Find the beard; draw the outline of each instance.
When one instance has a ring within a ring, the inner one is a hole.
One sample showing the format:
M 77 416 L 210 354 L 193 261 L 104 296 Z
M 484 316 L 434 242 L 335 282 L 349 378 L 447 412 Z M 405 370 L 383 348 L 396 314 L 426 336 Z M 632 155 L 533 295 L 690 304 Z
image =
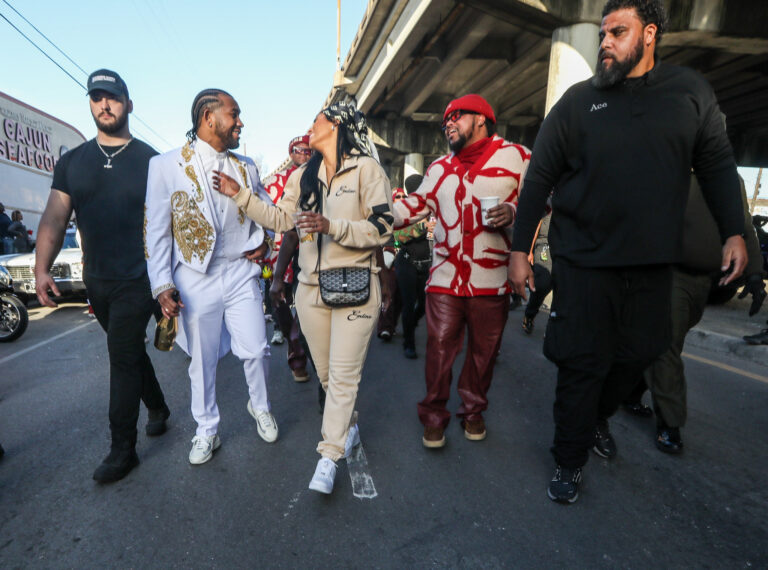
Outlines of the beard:
M 115 121 L 111 123 L 102 122 L 97 116 L 93 116 L 97 129 L 106 134 L 114 134 L 119 132 L 126 125 L 128 118 L 128 113 L 124 112 L 121 116 L 115 116 Z
M 622 82 L 643 57 L 644 53 L 642 37 L 640 37 L 632 50 L 625 60 L 619 60 L 613 57 L 613 62 L 610 68 L 606 67 L 605 62 L 602 58 L 604 51 L 601 47 L 598 54 L 598 60 L 595 74 L 592 79 L 592 84 L 598 88 L 604 88 L 611 87 Z
M 464 147 L 467 141 L 467 137 L 459 132 L 457 138 L 453 142 L 449 141 L 448 142 L 449 147 L 452 152 L 457 153 Z
M 215 130 L 216 135 L 223 141 L 227 149 L 235 149 L 239 147 L 239 137 L 236 137 L 233 132 L 234 129 L 230 129 L 222 128 L 217 123 Z

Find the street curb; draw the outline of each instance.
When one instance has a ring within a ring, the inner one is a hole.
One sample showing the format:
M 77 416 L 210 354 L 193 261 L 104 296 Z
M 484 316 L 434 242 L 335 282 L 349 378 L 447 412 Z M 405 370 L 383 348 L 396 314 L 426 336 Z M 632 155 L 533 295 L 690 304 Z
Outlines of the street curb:
M 736 337 L 713 332 L 699 327 L 695 327 L 691 329 L 686 337 L 686 343 L 702 349 L 723 354 L 729 354 L 758 364 L 765 365 L 768 363 L 768 346 L 764 345 L 749 345 L 740 337 Z

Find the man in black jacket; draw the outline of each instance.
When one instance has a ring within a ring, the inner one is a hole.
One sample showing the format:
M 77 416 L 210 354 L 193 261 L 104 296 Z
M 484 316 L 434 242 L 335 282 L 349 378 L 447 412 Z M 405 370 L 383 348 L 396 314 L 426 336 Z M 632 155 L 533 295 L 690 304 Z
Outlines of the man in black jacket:
M 736 167 L 713 91 L 701 76 L 689 69 L 662 64 L 653 53 L 664 29 L 665 16 L 661 0 L 609 0 L 603 10 L 596 76 L 571 87 L 555 105 L 541 127 L 523 186 L 515 225 L 509 277 L 517 294 L 524 295 L 526 283 L 534 290 L 533 274 L 527 256 L 535 230 L 551 191 L 553 211 L 549 236 L 553 259 L 554 298 L 544 346 L 545 355 L 559 366 L 554 413 L 556 427 L 552 452 L 558 465 L 547 493 L 552 500 L 568 503 L 577 500 L 582 468 L 597 437 L 610 437 L 606 425 L 598 426 L 597 417 L 610 417 L 633 386 L 631 380 L 670 345 L 671 264 L 677 261 L 690 172 L 693 166 L 724 241 L 722 262 L 725 284 L 740 276 L 747 261 Z

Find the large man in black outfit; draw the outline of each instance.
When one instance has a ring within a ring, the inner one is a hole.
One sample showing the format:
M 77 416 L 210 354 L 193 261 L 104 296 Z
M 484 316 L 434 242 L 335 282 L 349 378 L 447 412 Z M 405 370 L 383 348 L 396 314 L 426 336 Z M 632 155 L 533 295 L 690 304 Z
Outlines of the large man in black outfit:
M 603 11 L 596 75 L 591 79 L 572 86 L 553 108 L 542 125 L 534 147 L 519 204 L 510 263 L 510 278 L 517 293 L 523 295 L 526 282 L 535 288 L 527 255 L 546 201 L 551 191 L 553 211 L 549 237 L 553 258 L 554 298 L 544 346 L 546 356 L 558 365 L 558 379 L 554 409 L 556 429 L 552 451 L 558 467 L 547 491 L 550 498 L 561 503 L 577 500 L 582 468 L 595 441 L 598 415 L 609 418 L 633 386 L 630 380 L 670 345 L 671 265 L 679 256 L 682 220 L 692 166 L 724 239 L 722 266 L 729 271 L 723 282 L 730 282 L 741 274 L 746 263 L 741 203 L 735 163 L 712 88 L 693 70 L 662 64 L 653 53 L 663 31 L 665 17 L 661 0 L 609 0 Z
M 140 401 L 144 401 L 149 411 L 146 433 L 151 436 L 163 434 L 169 411 L 144 344 L 145 330 L 155 304 L 151 294 L 144 255 L 143 236 L 143 214 L 149 159 L 157 153 L 146 144 L 131 137 L 127 115 L 133 110 L 127 87 L 117 73 L 104 69 L 92 73 L 87 83 L 91 109 L 97 128 L 97 136 L 62 156 L 55 168 L 51 194 L 39 226 L 35 272 L 37 296 L 41 304 L 56 307 L 48 293 L 60 294 L 49 270 L 60 248 L 66 226 L 74 208 L 83 244 L 84 258 L 84 279 L 96 317 L 106 333 L 110 363 L 110 389 L 109 418 L 112 440 L 111 451 L 94 473 L 94 480 L 104 483 L 120 480 L 139 462 L 135 449 Z

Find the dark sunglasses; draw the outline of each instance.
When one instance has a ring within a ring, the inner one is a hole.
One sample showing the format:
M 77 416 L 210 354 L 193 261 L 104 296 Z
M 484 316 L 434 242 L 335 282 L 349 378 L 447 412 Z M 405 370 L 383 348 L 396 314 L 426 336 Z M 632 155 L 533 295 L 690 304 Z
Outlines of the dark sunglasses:
M 467 111 L 458 109 L 451 112 L 443 121 L 441 127 L 442 130 L 446 130 L 448 122 L 456 123 L 462 116 L 469 114 L 476 114 L 475 112 Z
M 304 148 L 294 147 L 291 152 L 294 153 L 305 155 L 309 155 L 313 152 L 311 148 Z

